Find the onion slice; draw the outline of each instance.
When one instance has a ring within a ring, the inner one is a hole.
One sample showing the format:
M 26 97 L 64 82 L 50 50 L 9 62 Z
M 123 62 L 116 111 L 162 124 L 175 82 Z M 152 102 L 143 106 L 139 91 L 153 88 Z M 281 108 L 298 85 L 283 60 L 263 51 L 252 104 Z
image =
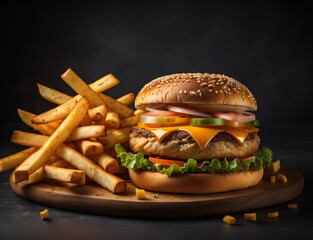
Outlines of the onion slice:
M 151 112 L 165 112 L 168 110 L 162 110 L 148 107 L 146 107 L 145 110 Z
M 176 112 L 180 113 L 187 114 L 195 116 L 203 117 L 208 118 L 212 118 L 212 115 L 198 111 L 193 109 L 182 107 L 175 106 L 171 105 L 168 105 L 167 108 L 169 111 Z
M 243 112 L 239 113 L 235 112 L 225 112 L 227 113 L 220 112 L 216 112 L 211 114 L 215 117 L 224 119 L 232 121 L 243 122 L 250 122 L 256 120 L 255 115 L 249 112 Z

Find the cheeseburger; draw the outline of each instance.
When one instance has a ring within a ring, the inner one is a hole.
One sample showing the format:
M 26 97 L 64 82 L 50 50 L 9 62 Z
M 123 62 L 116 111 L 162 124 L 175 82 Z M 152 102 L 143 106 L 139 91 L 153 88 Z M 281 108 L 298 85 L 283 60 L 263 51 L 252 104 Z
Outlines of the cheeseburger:
M 259 122 L 251 112 L 257 110 L 257 103 L 253 95 L 246 86 L 232 78 L 218 74 L 209 74 L 191 73 L 189 74 L 174 74 L 158 78 L 145 85 L 136 97 L 135 108 L 147 111 L 141 115 L 137 128 L 133 128 L 129 142 L 132 152 L 126 152 L 120 144 L 115 147 L 123 165 L 129 169 L 129 174 L 132 181 L 136 186 L 150 191 L 163 192 L 201 194 L 221 192 L 247 188 L 259 183 L 263 175 L 263 169 L 270 164 L 272 152 L 269 148 L 264 148 L 259 152 L 260 139 L 258 135 L 259 128 Z

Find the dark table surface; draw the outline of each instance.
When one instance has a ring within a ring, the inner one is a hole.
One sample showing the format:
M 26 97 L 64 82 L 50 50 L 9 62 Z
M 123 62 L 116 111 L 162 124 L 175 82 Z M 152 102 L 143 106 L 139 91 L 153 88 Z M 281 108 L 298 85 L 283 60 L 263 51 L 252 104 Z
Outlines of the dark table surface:
M 0 239 L 111 239 L 210 239 L 245 239 L 249 238 L 260 239 L 277 239 L 277 237 L 284 239 L 312 239 L 313 235 L 312 205 L 313 161 L 313 140 L 311 136 L 313 131 L 313 124 L 291 124 L 269 125 L 263 124 L 260 134 L 262 141 L 261 145 L 271 147 L 274 152 L 274 159 L 280 159 L 282 163 L 301 171 L 304 176 L 304 191 L 295 199 L 289 202 L 298 204 L 298 209 L 287 209 L 287 203 L 260 209 L 253 210 L 257 215 L 257 222 L 245 222 L 242 212 L 231 214 L 237 221 L 237 225 L 228 225 L 222 222 L 223 215 L 216 216 L 184 219 L 145 219 L 123 218 L 97 215 L 68 211 L 42 205 L 21 198 L 12 191 L 9 184 L 9 171 L 0 174 Z M 13 123 L 5 123 L 0 131 L 1 137 L 0 157 L 4 157 L 24 148 L 14 145 L 9 142 L 10 135 L 13 129 L 21 129 L 21 125 Z M 49 219 L 44 221 L 40 217 L 39 212 L 47 208 L 49 212 Z M 279 210 L 279 218 L 267 218 L 267 212 Z

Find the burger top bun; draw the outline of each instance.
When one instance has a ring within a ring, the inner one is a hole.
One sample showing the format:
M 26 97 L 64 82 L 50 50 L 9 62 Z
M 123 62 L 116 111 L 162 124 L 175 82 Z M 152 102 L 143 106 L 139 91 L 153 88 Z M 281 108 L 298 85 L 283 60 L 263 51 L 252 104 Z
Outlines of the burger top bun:
M 247 111 L 257 111 L 257 102 L 252 94 L 246 86 L 234 79 L 220 74 L 183 73 L 181 74 L 173 74 L 157 78 L 144 86 L 135 99 L 135 107 L 138 109 L 144 109 L 147 107 L 164 108 L 166 104 L 181 104 L 191 108 L 206 112 Z

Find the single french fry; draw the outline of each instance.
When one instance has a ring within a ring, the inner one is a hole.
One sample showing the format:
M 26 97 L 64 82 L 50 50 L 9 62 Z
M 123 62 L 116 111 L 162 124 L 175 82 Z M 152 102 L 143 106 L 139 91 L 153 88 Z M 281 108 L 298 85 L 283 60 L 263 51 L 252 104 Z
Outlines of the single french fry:
M 25 124 L 42 133 L 46 135 L 50 135 L 54 132 L 56 128 L 52 123 L 46 124 L 33 124 L 32 121 L 33 118 L 37 116 L 36 115 L 32 113 L 19 109 L 18 110 L 18 114 L 20 118 Z
M 59 105 L 64 103 L 72 99 L 72 97 L 68 95 L 53 89 L 45 86 L 38 83 L 37 82 L 38 90 L 39 92 L 42 97 L 47 100 L 54 103 L 59 104 Z
M 127 105 L 131 104 L 134 100 L 135 96 L 134 93 L 131 93 L 127 94 L 117 99 L 117 101 L 125 105 Z
M 111 88 L 120 83 L 120 82 L 113 74 L 109 74 L 101 78 L 93 83 L 89 84 L 90 88 L 97 92 L 97 93 L 102 92 Z
M 19 174 L 23 177 L 27 176 L 24 180 L 28 178 L 29 175 L 33 173 L 43 165 L 55 152 L 58 148 L 69 136 L 73 130 L 77 127 L 84 116 L 87 112 L 89 106 L 88 102 L 86 98 L 82 98 L 58 128 L 41 147 L 38 151 L 28 157 L 15 171 L 15 175 Z M 19 178 L 20 181 L 23 178 Z
M 109 111 L 106 116 L 105 123 L 106 126 L 110 128 L 113 128 L 118 129 L 120 126 L 120 121 L 119 117 L 117 113 L 113 111 Z
M 94 108 L 92 108 L 88 110 L 88 114 L 92 120 L 92 121 L 99 122 L 104 118 L 106 117 L 107 111 L 107 107 L 103 104 L 104 105 L 100 105 Z
M 39 182 L 45 178 L 44 166 L 43 168 L 43 166 L 36 171 L 30 175 L 29 176 L 27 182 L 29 184 L 30 184 L 34 183 Z M 49 159 L 49 160 L 46 165 L 49 165 L 57 167 L 64 168 L 68 166 L 69 164 L 69 163 L 65 161 L 54 155 Z M 55 161 L 54 160 L 52 159 L 58 158 L 59 158 L 59 159 Z M 53 161 L 55 162 L 51 162 L 49 161 Z
M 84 171 L 64 168 L 48 165 L 44 165 L 44 177 L 50 179 L 66 182 L 80 184 L 85 184 L 85 180 L 86 180 Z
M 140 115 L 136 115 L 138 116 L 135 116 L 123 119 L 120 122 L 120 127 L 123 127 L 121 128 L 126 127 L 135 126 L 139 123 L 140 119 Z
M 130 127 L 124 127 L 126 128 L 121 128 L 111 133 L 106 136 L 98 138 L 98 142 L 99 140 L 103 145 L 105 150 L 112 148 L 118 143 L 122 143 L 121 144 L 129 141 L 129 136 L 132 130 L 132 128 Z
M 16 167 L 20 164 L 29 156 L 38 149 L 34 147 L 31 147 L 24 150 L 14 154 L 1 159 L 0 160 L 0 172 L 2 172 Z
M 148 111 L 144 110 L 136 109 L 138 110 L 134 111 L 134 115 L 136 116 L 140 115 L 139 116 L 143 113 L 146 113 Z
M 115 99 L 101 93 L 98 93 L 98 94 L 103 100 L 108 108 L 113 110 L 118 114 L 123 117 L 126 118 L 132 115 L 133 114 L 133 110 L 127 106 L 119 102 Z
M 82 153 L 86 156 L 97 155 L 103 153 L 103 146 L 100 142 L 96 142 L 87 140 L 77 140 L 76 143 Z
M 103 125 L 93 125 L 89 126 L 85 126 L 79 127 L 73 130 L 71 134 L 66 141 L 67 142 L 84 139 L 98 137 L 104 136 L 106 132 L 105 130 L 105 126 Z
M 104 102 L 99 95 L 78 76 L 73 70 L 69 68 L 65 73 L 61 75 L 61 78 L 75 91 L 82 96 L 86 97 L 88 101 L 92 107 L 98 106 L 104 104 Z
M 72 110 L 75 106 L 82 98 L 80 95 L 77 95 L 77 96 L 73 98 L 65 103 L 59 106 L 41 114 L 31 119 L 32 123 L 34 123 L 39 124 L 52 122 L 57 120 L 64 119 Z
M 107 172 L 104 169 L 82 154 L 76 151 L 70 147 L 63 143 L 56 151 L 56 155 L 65 160 L 72 165 L 78 169 L 83 170 L 88 177 L 106 189 L 114 193 L 122 193 L 126 191 L 127 187 L 125 180 L 123 180 L 114 175 Z M 39 147 L 43 145 L 50 138 L 47 136 L 41 135 L 24 132 L 20 132 L 14 140 L 13 142 L 21 145 Z M 25 137 L 21 135 L 29 135 Z M 28 141 L 21 141 L 26 139 Z M 14 180 L 15 175 L 14 173 L 13 178 Z M 35 134 L 38 137 L 34 137 Z
M 110 155 L 107 153 L 104 152 L 99 155 L 94 156 L 90 156 L 90 158 L 103 168 L 106 171 L 113 174 L 118 172 L 119 168 L 119 165 L 116 159 L 115 159 Z
M 117 161 L 119 167 L 116 173 L 114 174 L 126 174 L 128 173 L 128 169 L 126 167 L 122 166 L 122 164 L 120 160 L 117 156 L 117 154 L 114 148 L 110 148 L 112 149 L 107 149 L 106 152 L 107 153 L 113 158 Z

